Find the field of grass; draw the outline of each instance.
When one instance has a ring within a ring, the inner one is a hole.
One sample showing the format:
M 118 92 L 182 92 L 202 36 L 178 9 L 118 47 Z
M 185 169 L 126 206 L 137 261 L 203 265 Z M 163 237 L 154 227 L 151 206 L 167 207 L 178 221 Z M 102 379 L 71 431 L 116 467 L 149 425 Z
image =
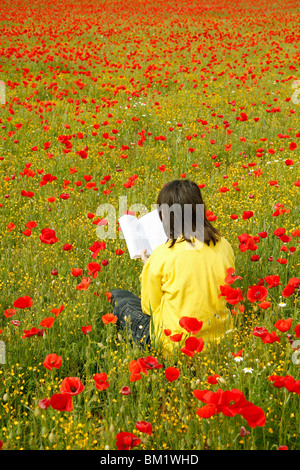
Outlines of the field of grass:
M 111 450 L 132 448 L 136 450 L 299 450 L 300 340 L 299 174 L 300 124 L 300 7 L 296 1 L 157 0 L 64 0 L 21 0 L 16 3 L 3 0 L 0 15 L 0 337 L 0 449 L 5 450 Z M 179 178 L 191 179 L 200 186 L 209 218 L 233 247 L 236 257 L 235 280 L 223 284 L 234 325 L 218 346 L 205 344 L 203 350 L 191 357 L 181 352 L 182 343 L 174 343 L 174 354 L 165 359 L 155 347 L 148 351 L 132 344 L 129 337 L 103 316 L 114 312 L 106 294 L 115 287 L 140 292 L 139 276 L 143 262 L 130 259 L 124 239 L 119 234 L 117 219 L 126 210 L 136 211 L 136 204 L 144 204 L 149 211 L 164 183 Z M 97 224 L 106 217 L 102 206 L 109 203 L 116 211 L 116 222 L 107 226 Z M 145 362 L 149 365 L 137 377 L 131 372 Z

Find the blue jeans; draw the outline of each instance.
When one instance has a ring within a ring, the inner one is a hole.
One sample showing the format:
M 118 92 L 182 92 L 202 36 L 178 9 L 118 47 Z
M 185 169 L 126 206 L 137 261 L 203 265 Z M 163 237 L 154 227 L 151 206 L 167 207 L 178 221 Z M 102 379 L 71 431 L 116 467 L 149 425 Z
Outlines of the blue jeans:
M 136 295 L 129 291 L 120 289 L 115 289 L 111 291 L 111 301 L 114 309 L 114 313 L 117 317 L 116 325 L 120 328 L 128 331 L 133 341 L 141 345 L 150 345 L 150 316 L 143 312 L 141 306 L 141 300 Z

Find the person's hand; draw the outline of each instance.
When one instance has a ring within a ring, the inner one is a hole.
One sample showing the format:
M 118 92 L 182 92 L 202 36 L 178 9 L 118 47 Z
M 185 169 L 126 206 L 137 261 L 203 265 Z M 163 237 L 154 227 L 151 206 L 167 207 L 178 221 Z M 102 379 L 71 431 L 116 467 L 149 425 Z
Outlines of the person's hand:
M 147 249 L 143 249 L 145 250 L 142 250 L 141 255 L 141 259 L 144 264 L 145 264 L 148 259 L 149 256 L 146 255 Z

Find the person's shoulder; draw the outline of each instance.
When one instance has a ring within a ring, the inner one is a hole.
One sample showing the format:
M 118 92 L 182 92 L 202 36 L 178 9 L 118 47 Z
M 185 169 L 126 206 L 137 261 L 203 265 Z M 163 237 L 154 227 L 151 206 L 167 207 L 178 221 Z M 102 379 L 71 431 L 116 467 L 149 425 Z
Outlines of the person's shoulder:
M 222 236 L 220 239 L 220 242 L 225 246 L 230 249 L 232 249 L 232 247 L 230 243 L 226 238 Z
M 220 241 L 222 245 L 229 255 L 234 258 L 235 257 L 234 252 L 234 251 L 231 244 L 230 243 L 226 238 L 222 237 L 221 237 Z
M 170 242 L 166 242 L 156 247 L 153 251 L 150 257 L 152 259 L 160 259 L 160 257 L 164 254 L 168 252 L 170 244 Z

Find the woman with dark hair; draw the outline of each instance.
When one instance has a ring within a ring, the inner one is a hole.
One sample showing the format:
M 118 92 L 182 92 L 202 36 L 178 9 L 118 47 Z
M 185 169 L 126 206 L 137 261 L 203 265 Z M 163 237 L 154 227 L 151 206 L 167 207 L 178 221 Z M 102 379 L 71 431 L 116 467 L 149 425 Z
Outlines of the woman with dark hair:
M 203 323 L 201 330 L 196 336 L 200 337 L 205 341 L 219 341 L 231 324 L 231 314 L 223 297 L 219 297 L 220 285 L 224 284 L 227 269 L 234 266 L 235 260 L 233 251 L 229 243 L 209 221 L 205 216 L 206 210 L 199 187 L 196 183 L 188 180 L 175 180 L 166 184 L 161 190 L 157 199 L 157 208 L 168 238 L 167 242 L 157 247 L 150 256 L 146 258 L 145 249 L 141 255 L 144 266 L 140 276 L 141 286 L 141 300 L 130 291 L 116 289 L 111 291 L 111 299 L 117 319 L 117 325 L 123 329 L 128 328 L 134 341 L 148 345 L 161 345 L 164 352 L 172 351 L 174 344 L 165 332 L 173 334 L 188 333 L 180 326 L 179 321 L 182 316 L 196 318 Z

